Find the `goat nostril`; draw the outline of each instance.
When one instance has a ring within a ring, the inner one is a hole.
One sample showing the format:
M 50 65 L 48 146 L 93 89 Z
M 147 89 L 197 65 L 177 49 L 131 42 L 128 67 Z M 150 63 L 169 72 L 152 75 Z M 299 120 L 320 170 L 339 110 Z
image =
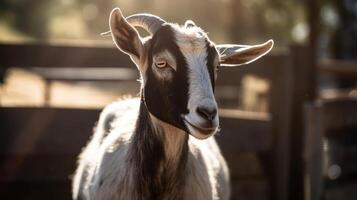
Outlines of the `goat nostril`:
M 207 120 L 208 120 L 212 121 L 216 115 L 217 114 L 217 110 L 214 108 L 201 107 L 197 107 L 197 113 L 203 118 Z

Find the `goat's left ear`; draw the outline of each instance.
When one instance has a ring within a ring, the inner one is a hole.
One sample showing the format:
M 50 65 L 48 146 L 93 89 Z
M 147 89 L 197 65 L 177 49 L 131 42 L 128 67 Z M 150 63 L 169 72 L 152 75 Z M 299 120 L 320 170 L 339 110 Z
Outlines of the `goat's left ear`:
M 226 66 L 233 67 L 248 64 L 255 61 L 268 53 L 272 49 L 274 44 L 273 40 L 270 40 L 262 44 L 256 45 L 238 45 L 226 44 L 216 45 L 216 47 L 220 54 L 220 58 L 221 62 L 220 66 Z
M 128 54 L 134 58 L 139 60 L 141 55 L 143 55 L 143 44 L 138 33 L 134 27 L 129 24 L 123 15 L 120 9 L 119 8 L 115 8 L 111 13 L 109 22 L 111 35 L 117 47 L 124 52 Z

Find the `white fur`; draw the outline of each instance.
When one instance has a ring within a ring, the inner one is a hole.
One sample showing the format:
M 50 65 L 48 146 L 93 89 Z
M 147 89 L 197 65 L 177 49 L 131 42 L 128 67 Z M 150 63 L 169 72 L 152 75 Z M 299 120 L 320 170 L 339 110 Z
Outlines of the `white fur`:
M 85 186 L 83 190 L 87 199 L 126 199 L 130 198 L 129 189 L 133 183 L 132 177 L 126 175 L 131 174 L 130 170 L 135 169 L 127 165 L 125 161 L 128 155 L 128 150 L 131 144 L 131 138 L 134 130 L 140 99 L 130 99 L 114 103 L 106 107 L 102 113 L 95 133 L 93 138 L 84 150 L 80 157 L 79 166 L 74 177 L 73 188 L 73 193 L 75 197 L 78 193 L 82 173 L 86 170 L 89 175 L 87 180 L 83 180 Z M 199 140 L 191 136 L 189 138 L 189 149 L 184 197 L 183 199 L 207 200 L 208 199 L 228 199 L 230 194 L 229 183 L 229 174 L 227 166 L 213 137 L 205 140 Z M 175 145 L 177 145 L 185 134 L 179 133 L 170 134 L 165 132 L 167 137 L 165 152 L 169 158 L 174 159 L 178 150 Z M 115 114 L 117 118 L 112 125 L 113 129 L 109 135 L 103 139 L 102 132 L 105 126 L 104 122 L 106 117 L 111 114 Z M 166 123 L 165 131 L 177 132 L 182 131 Z M 99 189 L 100 180 L 103 176 L 106 180 Z M 99 144 L 102 138 L 103 142 Z
M 207 68 L 207 52 L 205 39 L 206 35 L 200 28 L 196 27 L 186 28 L 175 26 L 175 30 L 177 43 L 187 62 L 189 71 L 189 96 L 188 105 L 189 113 L 185 116 L 186 124 L 191 132 L 196 138 L 203 139 L 207 138 L 217 132 L 219 123 L 218 115 L 215 116 L 212 127 L 208 128 L 204 127 L 204 119 L 196 113 L 197 106 L 210 107 L 217 110 L 217 104 L 215 100 L 210 78 Z M 201 134 L 202 129 L 210 134 Z M 197 127 L 201 129 L 197 131 Z

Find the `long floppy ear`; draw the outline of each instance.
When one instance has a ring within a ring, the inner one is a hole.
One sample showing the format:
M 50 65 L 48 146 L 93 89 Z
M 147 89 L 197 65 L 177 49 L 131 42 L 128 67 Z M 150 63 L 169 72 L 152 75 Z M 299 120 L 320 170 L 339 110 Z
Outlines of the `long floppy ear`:
M 262 44 L 256 45 L 234 45 L 230 44 L 216 45 L 216 47 L 220 54 L 221 63 L 220 66 L 224 66 L 233 67 L 248 64 L 255 61 L 265 55 L 272 49 L 274 44 L 273 40 L 270 40 Z
M 134 27 L 129 24 L 123 15 L 120 9 L 116 8 L 111 11 L 109 22 L 111 35 L 116 45 L 120 50 L 134 58 L 139 60 L 140 58 L 143 54 L 144 48 L 143 49 L 143 44 L 138 33 Z

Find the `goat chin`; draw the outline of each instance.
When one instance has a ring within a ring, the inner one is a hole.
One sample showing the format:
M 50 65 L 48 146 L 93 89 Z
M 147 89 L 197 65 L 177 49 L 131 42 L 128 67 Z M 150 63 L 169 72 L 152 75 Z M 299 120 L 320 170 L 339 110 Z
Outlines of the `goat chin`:
M 136 98 L 122 100 L 109 105 L 105 108 L 101 114 L 96 128 L 92 138 L 79 157 L 78 167 L 74 176 L 73 185 L 73 199 L 140 199 L 140 194 L 132 193 L 135 181 L 133 175 L 137 168 L 132 166 L 127 162 L 131 149 L 133 135 L 139 111 L 140 100 Z M 187 142 L 187 162 L 185 167 L 184 182 L 182 190 L 183 199 L 229 199 L 230 194 L 229 181 L 229 172 L 225 161 L 221 154 L 213 136 L 205 140 L 200 140 L 190 136 L 187 140 L 183 139 L 182 134 L 168 133 L 163 133 L 167 139 L 164 147 L 171 161 L 175 159 L 174 153 L 176 154 L 181 142 Z M 175 129 L 165 129 L 175 133 L 176 130 Z M 169 192 L 165 199 L 171 199 Z M 159 168 L 164 168 L 169 166 L 159 166 Z M 170 164 L 171 168 L 176 168 Z M 160 195 L 165 197 L 165 193 Z

